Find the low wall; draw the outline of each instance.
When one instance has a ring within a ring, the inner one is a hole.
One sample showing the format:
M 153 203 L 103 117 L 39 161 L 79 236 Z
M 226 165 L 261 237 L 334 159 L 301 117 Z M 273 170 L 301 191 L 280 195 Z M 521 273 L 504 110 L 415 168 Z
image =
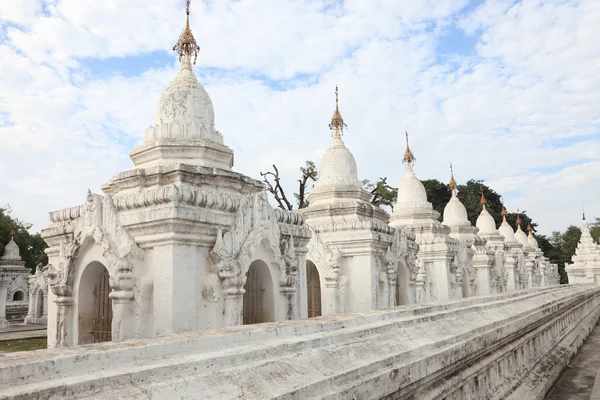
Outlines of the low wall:
M 0 355 L 0 398 L 23 399 L 28 398 L 174 399 L 181 398 L 226 399 L 442 399 L 542 399 L 565 365 L 594 327 L 600 315 L 600 287 L 589 285 L 565 285 L 556 287 L 526 290 L 510 293 L 358 313 L 181 334 L 158 338 Z
M 22 323 L 27 315 L 28 311 L 28 301 L 17 301 L 13 302 L 6 302 L 6 310 L 5 312 L 7 320 L 12 323 Z

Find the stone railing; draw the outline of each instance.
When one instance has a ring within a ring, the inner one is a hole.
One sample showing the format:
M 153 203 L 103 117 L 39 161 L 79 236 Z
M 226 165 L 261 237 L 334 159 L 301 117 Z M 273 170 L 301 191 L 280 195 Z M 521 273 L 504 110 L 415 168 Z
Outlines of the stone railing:
M 387 398 L 452 399 L 541 399 L 597 322 L 600 314 L 600 287 L 589 285 L 564 285 L 558 287 L 530 289 L 509 293 L 358 313 L 189 333 L 157 338 L 6 355 L 0 358 L 0 398 L 136 398 L 271 399 L 374 399 Z

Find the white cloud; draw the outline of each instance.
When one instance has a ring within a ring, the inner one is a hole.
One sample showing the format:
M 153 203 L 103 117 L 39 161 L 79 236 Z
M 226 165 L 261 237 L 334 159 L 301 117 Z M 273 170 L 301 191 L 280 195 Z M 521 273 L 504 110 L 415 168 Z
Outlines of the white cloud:
M 506 201 L 510 209 L 526 209 L 544 234 L 578 222 L 580 202 L 585 199 L 589 216 L 600 216 L 598 173 L 600 162 L 600 112 L 597 107 L 600 96 L 600 48 L 594 44 L 599 32 L 600 6 L 596 1 L 537 2 L 489 1 L 469 12 L 461 11 L 466 1 L 367 2 L 363 1 L 264 1 L 256 2 L 239 1 L 193 2 L 191 24 L 202 51 L 195 71 L 213 99 L 217 128 L 223 132 L 226 143 L 235 150 L 236 169 L 256 178 L 274 163 L 279 167 L 291 198 L 300 165 L 306 160 L 318 161 L 331 140 L 327 126 L 333 110 L 333 87 L 340 85 L 340 109 L 349 126 L 344 140 L 357 159 L 360 177 L 373 180 L 385 176 L 396 185 L 403 175 L 404 129 L 410 132 L 418 177 L 448 180 L 448 164 L 452 160 L 458 180 L 485 179 L 499 192 L 520 193 Z M 140 76 L 94 76 L 86 63 L 90 60 L 139 55 L 158 50 L 169 51 L 184 24 L 182 5 L 156 0 L 95 1 L 91 0 L 0 1 L 0 173 L 3 177 L 0 204 L 11 203 L 15 215 L 40 227 L 47 225 L 47 212 L 82 202 L 87 187 L 95 191 L 116 173 L 133 167 L 127 155 L 154 118 L 154 108 L 162 91 L 176 73 L 177 64 L 148 65 Z M 473 54 L 439 57 L 439 39 L 453 23 L 477 40 Z

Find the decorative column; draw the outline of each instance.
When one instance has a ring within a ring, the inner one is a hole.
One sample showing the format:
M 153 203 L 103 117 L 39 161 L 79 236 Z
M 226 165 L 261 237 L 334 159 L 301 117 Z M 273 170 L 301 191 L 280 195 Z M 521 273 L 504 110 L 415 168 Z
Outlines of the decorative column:
M 111 333 L 112 341 L 120 341 L 134 337 L 133 305 L 132 302 L 134 295 L 133 288 L 134 284 L 131 272 L 133 267 L 130 262 L 126 260 L 120 260 L 118 266 L 116 279 L 114 281 L 114 285 L 110 285 L 112 290 L 109 296 L 112 300 L 113 311 Z
M 477 295 L 486 295 L 492 293 L 491 280 L 491 267 L 493 264 L 493 257 L 485 246 L 475 246 L 475 254 L 473 258 L 473 266 L 476 271 Z
M 75 345 L 73 336 L 72 321 L 74 320 L 73 315 L 73 297 L 69 296 L 61 296 L 57 294 L 57 296 L 54 301 L 57 306 L 57 312 L 56 325 L 55 347 L 60 348 Z
M 0 270 L 0 329 L 8 328 L 9 324 L 6 318 L 6 306 L 7 288 L 10 281 L 10 275 Z
M 514 255 L 507 251 L 505 254 L 506 255 L 505 262 L 505 266 L 508 276 L 507 287 L 507 291 L 512 291 L 518 289 L 518 278 L 516 270 L 517 266 L 517 262 Z
M 35 286 L 34 284 L 37 277 L 34 275 L 28 277 L 29 295 L 28 313 L 24 321 L 25 324 L 28 324 L 32 323 L 32 319 L 35 318 L 35 298 L 34 296 L 38 294 L 35 290 Z M 41 288 L 37 289 L 41 291 Z

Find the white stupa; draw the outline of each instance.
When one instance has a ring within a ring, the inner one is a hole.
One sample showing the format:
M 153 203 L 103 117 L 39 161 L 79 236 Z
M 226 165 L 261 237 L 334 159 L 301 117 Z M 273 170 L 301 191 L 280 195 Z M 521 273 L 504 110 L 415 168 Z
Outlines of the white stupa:
M 581 228 L 581 237 L 574 255 L 573 255 L 571 264 L 566 265 L 565 269 L 568 273 L 569 283 L 600 283 L 600 249 L 591 236 L 589 227 L 584 214 L 582 219 Z

